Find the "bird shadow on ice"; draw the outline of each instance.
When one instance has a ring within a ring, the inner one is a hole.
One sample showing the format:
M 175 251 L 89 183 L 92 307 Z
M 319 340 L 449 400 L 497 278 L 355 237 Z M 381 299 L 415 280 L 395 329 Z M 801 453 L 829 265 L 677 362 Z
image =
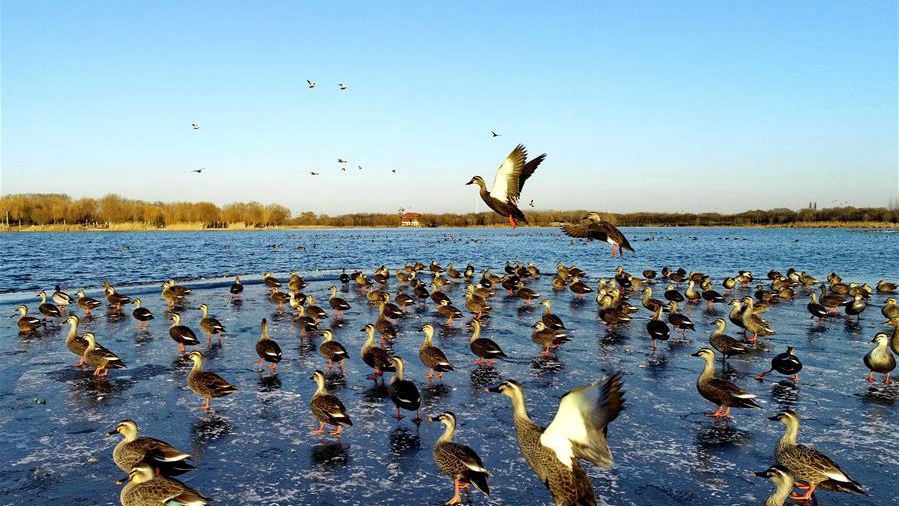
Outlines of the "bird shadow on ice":
M 340 439 L 335 440 L 323 440 L 310 448 L 310 461 L 313 466 L 336 467 L 343 467 L 349 464 L 349 452 L 348 454 L 349 445 L 344 445 Z

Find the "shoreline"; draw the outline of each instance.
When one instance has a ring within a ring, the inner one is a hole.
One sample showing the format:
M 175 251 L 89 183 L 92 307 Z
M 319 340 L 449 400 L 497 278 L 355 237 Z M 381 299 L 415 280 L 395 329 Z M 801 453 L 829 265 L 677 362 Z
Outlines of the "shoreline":
M 86 227 L 78 225 L 42 225 L 12 226 L 0 225 L 0 233 L 82 232 L 199 232 L 247 232 L 281 230 L 352 230 L 375 229 L 387 230 L 400 229 L 404 230 L 469 229 L 502 229 L 509 228 L 507 224 L 493 225 L 440 227 L 358 226 L 300 225 L 288 225 L 261 227 L 237 227 L 209 228 L 199 224 L 180 224 L 164 227 L 158 227 L 137 223 L 112 224 L 108 227 Z M 802 222 L 779 224 L 694 224 L 677 225 L 661 224 L 617 225 L 622 228 L 706 228 L 797 229 L 899 229 L 899 223 L 860 221 L 822 221 L 820 222 Z M 519 226 L 520 229 L 557 229 L 561 223 Z

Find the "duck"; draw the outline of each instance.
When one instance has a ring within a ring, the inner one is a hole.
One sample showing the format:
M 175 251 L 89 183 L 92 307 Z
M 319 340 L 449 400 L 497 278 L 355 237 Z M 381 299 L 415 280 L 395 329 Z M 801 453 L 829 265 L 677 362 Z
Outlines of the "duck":
M 394 355 L 391 359 L 396 372 L 391 380 L 388 389 L 388 395 L 395 406 L 397 411 L 395 417 L 398 421 L 405 417 L 399 410 L 403 409 L 416 412 L 413 422 L 421 421 L 419 410 L 421 405 L 421 399 L 419 391 L 415 383 L 404 378 L 404 362 L 402 358 Z
M 510 398 L 513 406 L 513 423 L 516 429 L 518 445 L 528 464 L 549 491 L 555 504 L 562 505 L 596 505 L 596 500 L 590 479 L 577 460 L 586 460 L 602 468 L 610 468 L 614 461 L 607 442 L 607 426 L 618 417 L 625 404 L 620 373 L 615 373 L 607 379 L 576 387 L 562 396 L 555 417 L 545 429 L 533 421 L 528 414 L 522 384 L 510 378 L 496 387 L 485 388 L 487 392 L 503 394 Z
M 510 153 L 498 169 L 492 188 L 489 192 L 482 176 L 474 176 L 466 185 L 477 184 L 480 190 L 480 197 L 488 207 L 501 216 L 508 217 L 509 223 L 513 228 L 517 227 L 519 222 L 528 223 L 525 216 L 518 206 L 521 191 L 526 181 L 546 158 L 545 153 L 527 162 L 527 149 L 520 143 Z
M 882 279 L 877 282 L 875 288 L 878 293 L 891 293 L 895 292 L 897 288 L 897 284 Z
M 647 269 L 642 271 L 643 276 L 646 280 L 651 282 L 655 279 L 657 275 L 657 271 L 656 271 L 652 269 Z
M 370 288 L 373 284 L 367 277 L 364 273 L 358 272 L 354 279 L 357 286 L 359 287 L 362 294 L 365 294 L 368 288 Z
M 567 286 L 567 280 L 557 275 L 552 278 L 551 282 L 552 290 L 557 291 L 564 290 Z
M 161 297 L 165 300 L 169 308 L 173 310 L 184 298 L 179 296 L 171 289 L 170 281 L 165 281 L 162 285 Z
M 713 289 L 704 289 L 701 293 L 701 298 L 707 302 L 707 307 L 710 311 L 713 308 L 715 303 L 724 303 L 724 297 L 720 293 Z
M 145 506 L 166 505 L 205 506 L 212 500 L 176 479 L 156 474 L 154 470 L 149 464 L 141 462 L 132 467 L 129 472 L 129 481 L 123 488 L 120 494 L 120 500 L 123 506 Z
M 667 323 L 661 320 L 662 305 L 657 306 L 652 318 L 647 323 L 646 328 L 652 340 L 652 348 L 653 350 L 657 349 L 656 341 L 666 341 L 669 339 L 670 329 Z
M 735 407 L 742 408 L 756 408 L 761 407 L 753 400 L 758 396 L 740 388 L 728 381 L 714 377 L 715 352 L 708 348 L 702 348 L 690 356 L 704 358 L 705 365 L 697 380 L 697 389 L 704 398 L 716 404 L 719 408 L 713 413 L 706 413 L 706 415 L 715 418 L 729 417 L 731 408 Z
M 581 300 L 585 294 L 593 292 L 593 290 L 590 286 L 583 282 L 581 282 L 579 277 L 574 276 L 569 284 L 568 288 L 575 294 L 576 299 Z
M 293 319 L 298 325 L 300 329 L 300 336 L 312 336 L 320 331 L 319 327 L 316 321 L 313 317 L 306 315 L 306 311 L 305 306 L 299 305 L 297 308 L 297 316 Z
M 24 335 L 36 332 L 39 328 L 44 326 L 46 324 L 39 319 L 34 317 L 28 316 L 28 308 L 24 305 L 19 305 L 16 310 L 17 312 L 9 317 L 12 318 L 18 316 L 17 325 L 20 335 Z
M 796 443 L 800 425 L 798 414 L 790 410 L 786 410 L 768 419 L 784 424 L 786 428 L 785 432 L 779 441 L 774 452 L 776 463 L 789 471 L 798 488 L 807 490 L 804 495 L 792 494 L 789 498 L 801 501 L 810 500 L 816 489 L 820 486 L 825 489 L 861 495 L 867 495 L 860 483 L 853 479 L 834 462 L 825 455 L 813 447 Z
M 244 288 L 242 284 L 239 276 L 236 276 L 234 281 L 229 290 L 230 296 L 232 298 L 240 298 Z
M 328 313 L 324 309 L 319 306 L 314 304 L 318 298 L 310 294 L 306 298 L 306 312 L 315 318 L 317 322 L 321 320 L 329 318 Z M 386 301 L 390 301 L 389 296 L 386 299 Z
M 667 285 L 663 295 L 666 300 L 673 302 L 681 302 L 685 300 L 683 296 L 674 286 L 675 285 Z
M 731 293 L 736 286 L 736 280 L 732 277 L 725 277 L 722 281 L 722 286 L 726 289 L 728 293 Z
M 346 273 L 346 269 L 344 268 L 345 269 L 341 269 L 341 273 L 339 274 L 338 279 L 342 284 L 348 284 L 351 280 L 350 276 Z
M 732 308 L 728 315 L 728 319 L 732 323 L 739 328 L 743 329 L 744 334 L 746 330 L 742 317 L 742 304 L 741 300 L 736 298 L 731 300 L 730 304 Z
M 192 290 L 182 285 L 178 285 L 174 279 L 169 279 L 169 289 L 179 298 L 184 298 L 188 295 L 192 293 Z
M 375 329 L 374 325 L 367 324 L 359 331 L 367 333 L 368 337 L 364 342 L 360 352 L 360 356 L 365 364 L 373 369 L 373 373 L 367 377 L 377 382 L 378 378 L 382 377 L 384 371 L 391 372 L 395 371 L 395 367 L 391 360 L 390 354 L 384 349 L 379 347 L 374 344 Z
M 668 321 L 675 329 L 679 329 L 684 337 L 687 330 L 691 330 L 695 331 L 695 326 L 689 317 L 679 312 L 679 306 L 677 302 L 670 302 L 671 308 L 668 317 Z
M 281 313 L 284 309 L 284 305 L 290 301 L 291 297 L 297 298 L 294 292 L 286 293 L 278 291 L 277 287 L 270 287 L 269 298 L 274 303 L 278 304 L 278 309 Z
M 541 320 L 546 327 L 547 328 L 553 330 L 564 330 L 565 326 L 560 317 L 552 313 L 552 302 L 548 299 L 544 299 L 541 303 L 545 308 L 543 315 L 541 316 Z
M 461 310 L 450 304 L 448 300 L 443 300 L 437 307 L 437 311 L 439 315 L 447 319 L 445 323 L 446 326 L 451 326 L 454 318 L 462 318 L 464 315 Z
M 502 358 L 507 358 L 507 356 L 496 342 L 488 338 L 484 338 L 480 337 L 481 331 L 481 326 L 478 320 L 474 319 L 470 321 L 473 331 L 469 341 L 469 347 L 472 353 L 479 357 L 473 364 L 478 365 L 485 364 L 488 366 L 492 366 L 495 360 Z
M 492 306 L 485 300 L 474 293 L 474 287 L 470 285 L 469 286 L 465 296 L 465 301 L 466 308 L 472 313 L 474 320 L 479 320 L 483 317 L 485 313 L 489 313 L 492 309 Z
M 775 484 L 775 490 L 766 500 L 763 506 L 784 506 L 785 503 L 792 491 L 794 479 L 788 470 L 778 465 L 769 467 L 766 471 L 756 472 L 752 473 L 758 477 L 767 478 Z
M 201 311 L 202 315 L 200 322 L 200 327 L 203 332 L 207 334 L 207 340 L 211 340 L 212 335 L 215 334 L 220 338 L 221 334 L 225 332 L 225 328 L 218 319 L 208 316 L 208 306 L 205 304 L 201 304 L 198 309 Z
M 124 437 L 115 446 L 112 454 L 114 463 L 123 471 L 129 471 L 137 464 L 148 461 L 158 470 L 160 475 L 168 477 L 181 475 L 193 469 L 193 465 L 189 462 L 193 457 L 164 441 L 147 437 L 139 437 L 139 431 L 137 423 L 131 419 L 124 419 L 117 423 L 115 427 L 106 434 L 110 436 L 120 434 Z
M 695 281 L 691 279 L 688 281 L 688 285 L 684 293 L 685 298 L 692 303 L 697 303 L 701 298 L 701 294 L 695 290 L 694 285 L 695 287 Z
M 463 278 L 463 274 L 456 269 L 454 267 L 452 263 L 448 263 L 446 269 L 446 273 L 448 277 L 451 281 L 455 281 Z
M 47 302 L 47 296 L 45 291 L 41 291 L 36 294 L 36 296 L 41 298 L 41 303 L 38 308 L 40 313 L 44 315 L 45 319 L 48 318 L 60 318 L 63 316 L 59 308 L 55 305 Z
M 751 297 L 744 297 L 743 301 L 743 308 L 741 316 L 744 327 L 748 331 L 754 334 L 747 340 L 752 343 L 757 341 L 758 336 L 764 336 L 776 334 L 769 323 L 758 315 L 755 311 L 753 301 Z
M 802 370 L 802 364 L 798 357 L 794 354 L 794 347 L 788 346 L 785 352 L 777 355 L 771 360 L 771 368 L 768 370 L 757 375 L 754 379 L 761 381 L 769 373 L 774 370 L 784 375 L 790 376 L 794 382 L 799 380 L 798 372 Z
M 268 362 L 271 364 L 266 367 L 275 373 L 278 365 L 282 360 L 282 352 L 280 347 L 277 342 L 269 337 L 267 318 L 263 318 L 261 324 L 261 335 L 255 346 L 256 352 L 260 359 L 255 364 L 260 365 L 264 362 Z
M 442 380 L 444 372 L 454 371 L 454 367 L 449 361 L 442 350 L 432 344 L 432 340 L 434 332 L 434 327 L 429 324 L 425 324 L 421 329 L 425 336 L 425 338 L 419 350 L 419 357 L 421 361 L 429 370 L 429 374 L 425 376 L 429 381 L 429 385 L 435 376 Z
M 398 332 L 396 326 L 386 318 L 385 314 L 386 306 L 383 301 L 379 306 L 379 310 L 378 317 L 374 325 L 376 330 L 381 337 L 382 342 L 392 341 L 397 338 Z
M 564 234 L 570 237 L 579 238 L 584 238 L 606 242 L 612 245 L 611 257 L 615 257 L 617 252 L 622 258 L 624 249 L 635 253 L 634 249 L 630 244 L 622 232 L 612 224 L 607 221 L 602 220 L 601 216 L 595 212 L 591 212 L 583 217 L 580 224 L 563 224 L 561 228 Z
M 835 314 L 838 308 L 847 304 L 849 301 L 840 295 L 832 294 L 828 294 L 824 285 L 821 285 L 820 290 L 821 294 L 820 299 L 820 303 L 825 306 L 829 310 L 831 314 Z
M 884 317 L 888 319 L 899 318 L 899 305 L 897 305 L 896 297 L 890 297 L 886 299 L 884 306 L 881 308 L 881 312 Z
M 710 343 L 714 349 L 721 353 L 724 361 L 730 356 L 745 353 L 749 350 L 744 345 L 737 340 L 725 334 L 726 322 L 723 318 L 718 318 L 712 323 L 716 326 L 716 330 L 712 332 L 709 338 Z
M 651 312 L 655 312 L 657 308 L 661 308 L 664 310 L 668 310 L 669 306 L 663 303 L 659 300 L 652 297 L 652 291 L 651 287 L 646 287 L 644 291 L 644 296 L 642 299 L 642 305 Z
M 92 316 L 92 310 L 97 308 L 101 306 L 101 302 L 96 299 L 86 296 L 83 290 L 79 289 L 76 293 L 76 305 L 84 311 L 84 315 L 88 317 Z
M 263 282 L 267 287 L 272 288 L 280 288 L 282 285 L 280 281 L 276 278 L 274 276 L 272 272 L 265 272 L 263 275 Z
M 894 328 L 892 336 L 890 339 L 890 347 L 894 354 L 899 355 L 899 317 L 895 317 L 882 324 L 893 326 Z
M 73 366 L 81 367 L 85 364 L 83 356 L 84 352 L 87 346 L 87 341 L 77 334 L 80 321 L 77 315 L 70 315 L 67 319 L 65 323 L 71 326 L 67 334 L 66 345 L 68 350 L 79 357 L 79 361 Z
M 135 309 L 132 311 L 132 315 L 138 322 L 137 327 L 138 331 L 142 329 L 147 330 L 149 329 L 149 322 L 154 319 L 154 316 L 150 310 L 141 306 L 142 302 L 140 298 L 134 298 Z
M 866 366 L 870 371 L 865 381 L 871 382 L 875 382 L 874 373 L 885 374 L 885 378 L 882 383 L 888 384 L 892 383 L 890 376 L 891 372 L 896 368 L 896 360 L 888 348 L 890 340 L 890 337 L 885 332 L 878 332 L 870 342 L 876 343 L 876 347 L 871 350 L 864 357 L 864 362 Z
M 121 310 L 121 305 L 131 303 L 132 299 L 126 295 L 117 293 L 115 288 L 107 281 L 104 281 L 104 294 L 108 303 L 117 311 Z
M 63 308 L 70 304 L 74 302 L 74 299 L 68 294 L 61 290 L 60 285 L 57 284 L 51 296 L 51 298 L 59 307 Z
M 860 321 L 860 314 L 866 309 L 867 305 L 860 294 L 856 294 L 851 301 L 847 303 L 844 307 L 845 312 L 847 320 L 851 319 L 851 316 L 856 316 L 857 320 L 855 321 Z
M 325 425 L 333 426 L 337 428 L 328 432 L 331 435 L 340 437 L 343 427 L 352 427 L 353 423 L 347 412 L 346 408 L 340 399 L 327 391 L 325 383 L 325 376 L 324 372 L 317 369 L 309 379 L 315 381 L 317 387 L 310 402 L 311 411 L 320 424 L 319 429 L 311 431 L 314 435 L 324 435 Z
M 605 289 L 598 292 L 597 298 L 597 302 L 600 306 L 598 314 L 599 318 L 605 323 L 610 332 L 615 332 L 619 323 L 626 323 L 632 320 L 627 311 L 622 304 L 615 304 L 613 297 L 605 293 Z
M 436 284 L 432 283 L 430 285 L 431 290 L 429 297 L 435 304 L 439 305 L 444 302 L 451 303 L 449 296 L 442 292 L 437 290 Z
M 384 313 L 385 317 L 396 320 L 407 315 L 402 308 L 391 302 L 391 298 L 388 294 L 384 303 Z
M 813 291 L 810 294 L 810 302 L 806 305 L 807 309 L 811 316 L 809 319 L 818 318 L 820 323 L 823 323 L 825 317 L 829 315 L 827 308 L 818 302 L 817 297 L 817 293 Z
M 231 384 L 215 373 L 203 370 L 204 357 L 200 351 L 192 351 L 187 357 L 193 361 L 193 366 L 188 375 L 188 385 L 190 389 L 205 399 L 205 404 L 194 408 L 194 409 L 210 411 L 211 407 L 211 399 L 229 395 L 237 391 L 237 387 Z
M 173 323 L 169 330 L 170 337 L 178 344 L 180 353 L 184 353 L 185 349 L 185 345 L 198 345 L 199 341 L 193 331 L 188 327 L 181 324 L 181 319 L 179 314 L 173 312 L 171 319 Z
M 329 362 L 327 366 L 329 371 L 333 368 L 334 363 L 337 362 L 342 374 L 344 367 L 344 361 L 349 358 L 348 352 L 341 343 L 337 342 L 334 338 L 332 331 L 325 329 L 322 333 L 322 342 L 319 346 L 319 354 Z
M 441 422 L 445 427 L 444 432 L 438 439 L 432 452 L 435 463 L 441 472 L 453 479 L 455 490 L 454 496 L 443 504 L 449 505 L 462 504 L 460 489 L 466 489 L 472 483 L 485 494 L 489 496 L 490 492 L 487 480 L 492 475 L 485 467 L 484 463 L 474 450 L 467 446 L 454 442 L 453 439 L 457 424 L 457 420 L 454 412 L 446 411 L 430 418 L 430 422 Z
M 87 344 L 82 356 L 85 364 L 95 368 L 93 375 L 99 377 L 107 377 L 109 369 L 125 368 L 126 366 L 117 355 L 102 347 L 98 349 L 97 343 L 93 333 L 85 333 L 82 337 Z
M 330 296 L 328 300 L 329 305 L 335 312 L 334 317 L 339 319 L 342 315 L 342 312 L 350 309 L 351 307 L 344 299 L 337 297 L 337 286 L 332 286 L 329 288 L 330 292 Z
M 547 328 L 542 321 L 537 321 L 534 325 L 535 330 L 532 334 L 531 339 L 534 343 L 546 348 L 539 353 L 545 356 L 549 356 L 551 347 L 558 349 L 561 344 L 569 341 L 567 330 L 555 330 Z

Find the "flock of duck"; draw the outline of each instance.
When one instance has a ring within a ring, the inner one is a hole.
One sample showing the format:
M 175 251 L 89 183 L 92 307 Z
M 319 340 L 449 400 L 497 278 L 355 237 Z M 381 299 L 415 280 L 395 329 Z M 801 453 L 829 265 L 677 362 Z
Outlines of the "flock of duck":
M 696 383 L 699 394 L 718 408 L 707 416 L 730 420 L 732 408 L 759 408 L 753 393 L 716 375 L 716 360 L 748 352 L 776 329 L 761 316 L 782 301 L 807 291 L 809 318 L 834 318 L 842 308 L 846 319 L 858 318 L 868 309 L 867 299 L 874 293 L 894 293 L 897 285 L 881 280 L 874 289 L 866 284 L 846 283 L 833 272 L 824 283 L 801 271 L 768 272 L 766 287 L 747 270 L 721 280 L 719 293 L 709 275 L 677 269 L 647 270 L 636 276 L 619 267 L 611 278 L 599 278 L 594 288 L 584 281 L 589 275 L 578 267 L 558 264 L 550 285 L 554 291 L 568 290 L 574 298 L 595 297 L 599 318 L 613 333 L 617 325 L 626 325 L 641 308 L 629 302 L 632 295 L 641 296 L 642 307 L 653 315 L 646 325 L 647 345 L 654 349 L 674 332 L 696 331 L 692 321 L 680 311 L 681 304 L 724 304 L 736 288 L 758 284 L 753 296 L 733 297 L 728 318 L 717 318 L 708 344 L 691 355 L 704 361 Z M 406 375 L 406 361 L 391 350 L 398 335 L 396 321 L 405 318 L 410 307 L 433 303 L 435 314 L 451 327 L 455 319 L 471 318 L 469 347 L 475 367 L 489 367 L 506 357 L 501 343 L 480 334 L 490 318 L 493 298 L 502 293 L 530 305 L 543 297 L 531 286 L 542 274 L 534 264 L 507 263 L 502 276 L 468 265 L 462 271 L 433 262 L 409 264 L 392 272 L 383 266 L 371 274 L 342 272 L 336 281 L 378 312 L 375 321 L 359 328 L 365 336 L 358 355 L 371 370 L 370 381 L 385 383 L 385 373 L 393 373 L 386 390 L 400 421 L 404 411 L 414 413 L 413 422 L 421 421 L 421 397 L 418 385 Z M 561 398 L 554 420 L 545 429 L 529 418 L 523 386 L 511 378 L 485 390 L 510 397 L 518 444 L 525 459 L 558 505 L 596 505 L 593 488 L 579 460 L 610 468 L 613 458 L 606 439 L 607 429 L 626 405 L 621 372 L 571 390 Z M 323 367 L 310 373 L 317 387 L 310 401 L 310 412 L 319 425 L 312 433 L 340 438 L 354 423 L 341 399 L 328 391 L 327 381 L 335 366 L 341 372 L 351 354 L 322 323 L 331 317 L 333 329 L 348 324 L 343 315 L 352 305 L 338 295 L 337 283 L 328 290 L 327 309 L 320 306 L 303 278 L 294 271 L 284 284 L 268 271 L 261 280 L 278 313 L 288 311 L 304 339 L 322 338 L 318 347 Z M 118 422 L 110 433 L 123 436 L 113 451 L 113 461 L 129 475 L 120 497 L 124 506 L 171 504 L 204 505 L 210 500 L 174 477 L 193 469 L 190 455 L 163 441 L 140 436 L 137 422 L 129 419 Z M 773 466 L 756 474 L 772 480 L 775 490 L 764 504 L 768 506 L 782 505 L 787 499 L 810 500 L 818 489 L 866 495 L 864 487 L 821 451 L 797 442 L 800 420 L 796 412 L 785 410 L 770 418 L 785 425 L 785 431 L 774 451 Z M 65 345 L 77 358 L 76 367 L 89 366 L 100 382 L 113 370 L 127 367 L 119 355 L 104 346 L 93 333 L 78 334 L 79 322 L 104 304 L 79 290 L 73 298 L 57 287 L 51 295 L 39 291 L 41 318 L 31 317 L 25 304 L 17 308 L 19 332 L 28 335 L 62 320 L 69 326 Z M 192 362 L 186 385 L 204 401 L 196 409 L 210 411 L 212 400 L 235 393 L 239 388 L 214 372 L 205 370 L 203 352 L 186 350 L 201 343 L 195 331 L 179 314 L 187 306 L 193 290 L 170 280 L 162 284 L 161 296 L 170 310 L 172 350 Z M 454 413 L 447 411 L 428 417 L 446 426 L 432 452 L 438 468 L 454 481 L 454 494 L 447 504 L 462 503 L 461 491 L 473 485 L 487 495 L 491 473 L 473 448 L 452 441 L 459 421 Z M 871 341 L 874 347 L 863 359 L 871 383 L 879 373 L 888 385 L 899 353 L 899 307 L 891 296 L 880 310 L 893 332 L 878 332 Z M 532 340 L 544 355 L 556 354 L 572 338 L 548 299 L 542 299 L 543 314 L 533 325 Z M 419 327 L 423 336 L 418 358 L 426 369 L 429 384 L 458 369 L 433 341 L 435 329 L 431 323 Z M 112 315 L 122 315 L 122 305 L 134 304 L 131 314 L 139 331 L 146 330 L 155 316 L 142 302 L 117 291 L 109 282 L 104 282 L 104 297 Z M 256 350 L 259 361 L 274 375 L 284 356 L 278 343 L 269 335 L 268 322 L 262 318 Z M 792 347 L 772 358 L 770 368 L 755 377 L 759 381 L 774 370 L 798 382 L 802 363 Z M 196 326 L 208 342 L 225 334 L 225 327 L 200 303 L 201 316 Z M 456 306 L 445 287 L 465 285 L 463 309 Z M 239 303 L 244 287 L 238 276 L 229 290 L 231 300 Z M 725 335 L 728 320 L 744 334 L 741 338 Z M 653 298 L 653 287 L 663 283 L 662 299 Z M 67 307 L 71 304 L 83 311 L 81 318 Z M 394 295 L 388 289 L 394 281 L 401 286 Z

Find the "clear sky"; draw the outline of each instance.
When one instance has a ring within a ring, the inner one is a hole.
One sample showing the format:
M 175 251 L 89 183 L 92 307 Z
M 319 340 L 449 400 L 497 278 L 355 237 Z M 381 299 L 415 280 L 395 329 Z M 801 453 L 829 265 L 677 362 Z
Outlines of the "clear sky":
M 464 184 L 476 173 L 491 182 L 499 163 L 518 142 L 526 145 L 532 157 L 546 151 L 549 157 L 526 186 L 522 198 L 540 209 L 588 208 L 603 211 L 738 211 L 752 208 L 830 206 L 834 200 L 856 205 L 886 206 L 897 193 L 897 1 L 778 1 L 494 2 L 68 1 L 2 0 L 2 28 L 2 193 L 55 192 L 98 197 L 111 192 L 139 200 L 283 203 L 295 211 L 327 212 L 394 211 L 402 206 L 420 211 L 472 211 L 477 190 Z M 347 172 L 340 172 L 337 158 L 348 159 Z M 306 78 L 319 84 L 309 91 Z

